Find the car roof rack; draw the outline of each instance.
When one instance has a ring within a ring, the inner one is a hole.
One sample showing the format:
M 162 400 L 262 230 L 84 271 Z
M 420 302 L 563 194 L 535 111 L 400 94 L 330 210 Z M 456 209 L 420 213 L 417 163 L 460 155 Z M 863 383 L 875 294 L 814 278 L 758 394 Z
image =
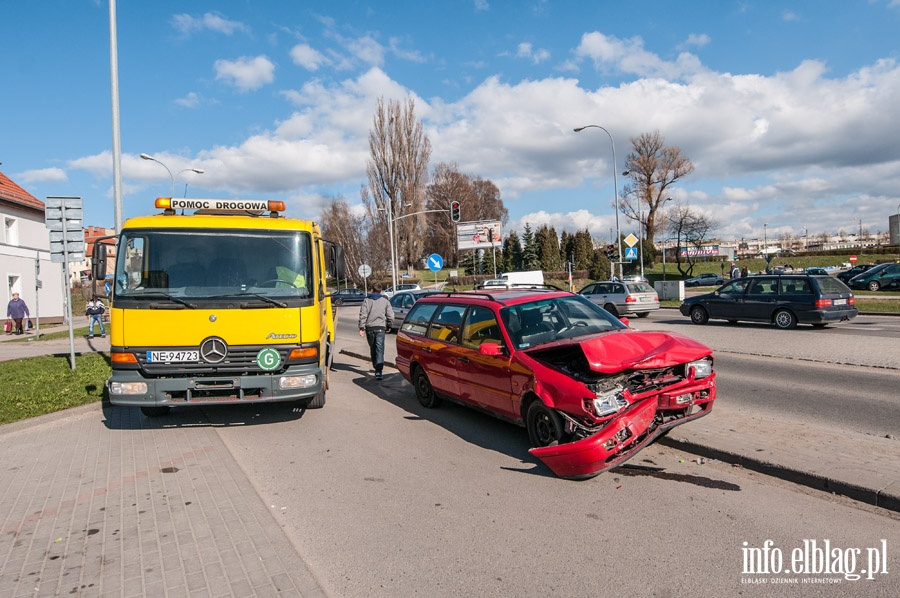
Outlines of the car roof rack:
M 481 296 L 493 301 L 500 301 L 500 298 L 494 296 L 500 293 L 507 293 L 515 291 L 528 291 L 551 292 L 555 291 L 564 292 L 568 292 L 552 284 L 532 284 L 520 283 L 514 287 L 498 289 L 497 291 L 489 292 L 482 290 L 448 291 L 437 291 L 429 296 L 441 295 L 448 297 L 455 296 L 466 297 Z

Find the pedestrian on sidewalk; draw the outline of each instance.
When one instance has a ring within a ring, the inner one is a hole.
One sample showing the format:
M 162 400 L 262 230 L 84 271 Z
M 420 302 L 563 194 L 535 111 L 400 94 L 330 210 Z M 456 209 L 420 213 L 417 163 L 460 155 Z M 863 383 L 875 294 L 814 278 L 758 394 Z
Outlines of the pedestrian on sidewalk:
M 15 324 L 15 334 L 19 335 L 23 334 L 23 319 L 30 316 L 30 312 L 25 302 L 20 297 L 18 292 L 13 292 L 12 297 L 8 304 L 7 313 L 7 317 L 13 320 Z
M 392 307 L 388 298 L 382 294 L 383 287 L 381 283 L 376 282 L 373 286 L 373 292 L 367 296 L 360 308 L 359 319 L 359 333 L 361 337 L 365 336 L 369 345 L 371 359 L 375 373 L 376 380 L 381 380 L 383 376 L 385 334 L 391 328 L 394 317 Z
M 105 338 L 105 328 L 102 319 L 105 312 L 105 307 L 104 305 L 97 295 L 93 295 L 91 300 L 86 304 L 86 315 L 90 317 L 89 326 L 89 338 L 94 338 L 94 329 L 95 323 L 99 325 L 101 336 L 101 338 Z

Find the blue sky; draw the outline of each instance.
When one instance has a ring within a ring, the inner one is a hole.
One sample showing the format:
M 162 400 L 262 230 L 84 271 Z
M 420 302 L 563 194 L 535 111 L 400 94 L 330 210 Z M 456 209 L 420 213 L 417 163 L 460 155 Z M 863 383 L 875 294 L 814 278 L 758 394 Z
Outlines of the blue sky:
M 635 135 L 656 130 L 693 160 L 696 170 L 671 193 L 674 199 L 711 214 L 720 224 L 717 234 L 726 239 L 748 237 L 790 235 L 887 230 L 887 219 L 900 205 L 900 0 L 811 0 L 791 2 L 709 0 L 624 2 L 595 0 L 309 1 L 227 1 L 160 2 L 118 2 L 117 19 L 124 213 L 128 217 L 152 212 L 153 197 L 171 194 L 171 180 L 163 166 L 138 158 L 144 152 L 163 162 L 176 177 L 176 196 L 287 199 L 290 216 L 316 219 L 327 200 L 339 195 L 358 205 L 368 154 L 367 138 L 377 100 L 413 98 L 432 145 L 432 163 L 455 162 L 462 172 L 494 180 L 510 213 L 509 229 L 549 223 L 559 231 L 587 228 L 602 242 L 614 225 L 611 143 L 599 128 L 575 134 L 573 128 L 593 123 L 605 127 L 614 137 L 619 173 Z M 85 224 L 114 226 L 108 4 L 99 0 L 5 2 L 0 27 L 3 99 L 0 105 L 0 169 L 36 197 L 75 195 L 85 198 Z M 638 228 L 623 218 L 622 232 Z

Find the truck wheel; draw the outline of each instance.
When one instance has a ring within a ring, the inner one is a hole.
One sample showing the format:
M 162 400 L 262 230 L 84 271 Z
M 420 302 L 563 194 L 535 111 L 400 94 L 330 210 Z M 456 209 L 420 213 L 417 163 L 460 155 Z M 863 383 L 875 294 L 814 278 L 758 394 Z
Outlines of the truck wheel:
M 324 389 L 313 397 L 307 400 L 306 399 L 305 407 L 308 409 L 319 409 L 324 407 L 326 402 L 326 394 Z
M 147 417 L 158 417 L 167 415 L 170 411 L 170 407 L 166 406 L 143 406 L 140 408 L 143 415 Z

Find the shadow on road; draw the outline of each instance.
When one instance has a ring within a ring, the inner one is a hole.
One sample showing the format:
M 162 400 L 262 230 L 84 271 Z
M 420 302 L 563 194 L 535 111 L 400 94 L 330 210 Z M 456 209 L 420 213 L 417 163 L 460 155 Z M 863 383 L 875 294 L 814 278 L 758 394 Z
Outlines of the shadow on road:
M 121 430 L 158 430 L 171 428 L 252 426 L 298 420 L 304 416 L 306 409 L 293 402 L 281 403 L 232 404 L 209 406 L 187 406 L 174 408 L 166 415 L 152 418 L 143 415 L 139 407 L 115 406 L 104 400 L 103 405 L 104 424 L 108 429 Z

